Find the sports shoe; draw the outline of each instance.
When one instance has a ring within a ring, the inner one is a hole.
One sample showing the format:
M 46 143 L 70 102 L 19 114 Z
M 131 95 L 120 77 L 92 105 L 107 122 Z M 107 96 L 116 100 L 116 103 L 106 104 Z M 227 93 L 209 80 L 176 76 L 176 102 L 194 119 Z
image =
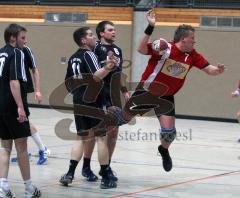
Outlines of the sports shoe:
M 25 187 L 24 198 L 36 198 L 41 197 L 42 193 L 41 192 L 37 187 L 33 186 L 32 189 L 26 189 Z
M 164 170 L 168 172 L 172 169 L 172 160 L 169 154 L 169 153 L 168 149 L 163 148 L 161 145 L 158 147 L 158 150 L 162 157 L 162 161 L 163 159 L 162 163 Z
M 87 181 L 92 182 L 99 180 L 98 179 L 98 178 L 93 172 L 90 168 L 91 167 L 86 167 L 82 169 L 82 176 L 86 178 Z
M 37 162 L 38 165 L 42 165 L 46 163 L 48 158 L 48 155 L 50 155 L 50 150 L 48 150 L 45 146 L 45 150 L 43 151 L 44 150 L 39 150 L 39 160 Z
M 110 166 L 109 166 L 107 170 L 107 174 L 106 172 L 107 176 L 107 177 L 116 182 L 117 180 L 118 182 L 118 179 L 114 174 Z M 102 170 L 100 170 L 99 173 L 100 176 L 103 176 Z
M 116 181 L 111 180 L 113 179 L 107 178 L 102 178 L 101 181 L 100 188 L 103 189 L 116 188 L 117 186 L 117 185 Z
M 12 190 L 9 190 L 5 192 L 4 191 L 1 187 L 0 189 L 0 198 L 16 198 L 16 196 L 10 191 Z
M 122 109 L 116 106 L 113 106 L 108 109 L 110 113 L 112 113 L 118 120 L 118 121 L 117 125 L 120 126 L 128 123 L 129 121 L 124 118 L 123 111 Z
M 59 181 L 62 185 L 67 186 L 69 185 L 67 184 L 71 184 L 73 179 L 73 176 L 71 175 L 65 174 L 62 176 L 61 177 Z

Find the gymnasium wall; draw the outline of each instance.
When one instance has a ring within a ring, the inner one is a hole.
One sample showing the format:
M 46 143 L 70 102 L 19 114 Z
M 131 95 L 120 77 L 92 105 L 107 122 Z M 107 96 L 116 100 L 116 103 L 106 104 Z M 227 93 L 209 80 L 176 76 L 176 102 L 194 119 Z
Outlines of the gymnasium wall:
M 31 47 L 35 56 L 37 64 L 40 70 L 41 82 L 41 91 L 44 96 L 43 105 L 49 105 L 49 97 L 53 90 L 57 87 L 64 82 L 65 74 L 66 74 L 67 62 L 65 64 L 61 64 L 61 57 L 66 57 L 68 61 L 68 59 L 78 48 L 76 44 L 74 43 L 72 33 L 82 25 L 70 24 L 31 24 L 29 23 L 25 24 L 21 23 L 28 29 L 27 38 L 28 42 L 27 45 Z M 116 44 L 120 46 L 124 53 L 124 60 L 131 60 L 131 42 L 132 30 L 131 26 L 121 25 L 116 25 L 118 37 Z M 5 28 L 9 23 L 0 23 L 0 30 L 3 34 Z M 127 75 L 125 76 L 130 76 L 130 66 L 122 70 Z M 35 104 L 33 94 L 30 94 L 29 103 Z M 95 25 L 89 25 L 94 32 L 95 34 Z M 66 99 L 66 103 L 71 101 L 71 97 Z M 1 42 L 2 47 L 4 43 L 2 35 Z

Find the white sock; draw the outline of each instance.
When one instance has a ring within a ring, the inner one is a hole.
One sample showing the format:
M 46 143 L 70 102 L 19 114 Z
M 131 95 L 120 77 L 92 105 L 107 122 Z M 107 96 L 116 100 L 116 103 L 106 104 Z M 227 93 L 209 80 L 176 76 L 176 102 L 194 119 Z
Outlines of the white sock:
M 37 145 L 39 149 L 40 150 L 44 151 L 45 149 L 45 148 L 44 144 L 43 144 L 40 136 L 38 132 L 37 132 L 33 134 L 32 137 L 34 141 Z
M 27 180 L 24 181 L 25 188 L 26 190 L 32 192 L 34 189 L 31 179 Z
M 7 178 L 0 178 L 0 187 L 4 192 L 5 190 L 5 192 L 9 190 L 9 186 Z

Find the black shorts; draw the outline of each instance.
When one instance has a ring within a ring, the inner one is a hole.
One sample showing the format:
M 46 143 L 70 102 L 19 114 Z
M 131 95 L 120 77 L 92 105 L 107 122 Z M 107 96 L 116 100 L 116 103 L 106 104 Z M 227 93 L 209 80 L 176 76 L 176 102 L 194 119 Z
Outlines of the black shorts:
M 29 121 L 26 121 L 22 123 L 19 123 L 16 116 L 10 115 L 0 115 L 0 138 L 3 140 L 8 140 L 13 139 L 22 138 L 26 137 L 31 136 Z
M 162 115 L 173 116 L 175 116 L 175 107 L 174 96 L 165 96 L 159 97 L 148 92 L 138 87 L 132 95 L 128 102 L 127 103 L 124 108 L 124 112 L 125 111 L 131 115 L 135 116 L 136 114 L 142 115 L 148 112 L 152 109 L 154 109 L 156 116 L 159 117 Z
M 97 104 L 92 104 L 92 106 L 86 105 L 80 104 L 82 105 L 74 104 L 74 114 L 75 122 L 77 133 L 80 136 L 87 136 L 90 129 L 91 129 L 94 131 L 99 129 L 98 127 L 102 119 L 105 114 L 105 111 L 103 110 L 103 106 L 98 107 L 100 106 Z
M 95 118 L 83 116 L 78 115 L 74 115 L 76 128 L 77 132 L 78 135 L 81 136 L 87 136 L 90 129 L 92 129 L 97 126 L 100 122 L 101 120 Z

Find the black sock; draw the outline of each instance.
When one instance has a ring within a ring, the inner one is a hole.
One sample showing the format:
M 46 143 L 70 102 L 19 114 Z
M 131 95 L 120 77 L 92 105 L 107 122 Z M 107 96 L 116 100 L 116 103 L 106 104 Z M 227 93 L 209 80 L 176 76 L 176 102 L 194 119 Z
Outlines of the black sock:
M 158 148 L 158 149 L 161 154 L 164 154 L 168 153 L 168 149 L 164 148 L 161 144 Z
M 101 167 L 102 177 L 105 178 L 107 177 L 107 170 L 109 166 L 110 165 L 101 165 Z
M 83 165 L 83 169 L 87 167 L 91 168 L 90 167 L 90 164 L 91 158 L 85 158 L 84 156 Z
M 70 160 L 70 162 L 69 169 L 67 174 L 73 176 L 74 176 L 75 172 L 75 170 L 79 162 L 75 160 Z
M 109 165 L 110 167 L 111 160 L 110 158 L 109 161 Z

